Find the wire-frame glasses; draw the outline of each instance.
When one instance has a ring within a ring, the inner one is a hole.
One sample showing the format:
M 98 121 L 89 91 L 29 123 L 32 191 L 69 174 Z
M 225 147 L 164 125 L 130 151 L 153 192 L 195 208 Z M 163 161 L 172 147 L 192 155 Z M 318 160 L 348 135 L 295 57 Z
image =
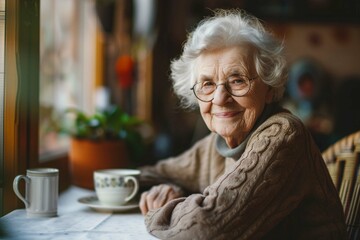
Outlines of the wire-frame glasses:
M 243 96 L 247 94 L 251 87 L 252 80 L 256 79 L 257 77 L 258 76 L 250 78 L 246 76 L 238 76 L 236 79 L 230 80 L 223 83 L 217 84 L 215 82 L 211 81 L 206 81 L 196 82 L 192 88 L 191 89 L 197 98 L 201 101 L 205 102 L 209 102 L 213 100 L 215 91 L 219 85 L 224 85 L 225 88 L 232 96 L 239 97 Z

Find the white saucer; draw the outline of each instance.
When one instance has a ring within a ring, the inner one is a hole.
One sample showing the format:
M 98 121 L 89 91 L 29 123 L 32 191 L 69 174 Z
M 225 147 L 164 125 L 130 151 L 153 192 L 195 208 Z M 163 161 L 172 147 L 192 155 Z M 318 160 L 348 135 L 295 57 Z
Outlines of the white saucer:
M 139 204 L 135 202 L 130 202 L 125 205 L 117 206 L 105 205 L 101 204 L 96 196 L 86 196 L 88 197 L 83 197 L 79 199 L 78 198 L 78 202 L 87 206 L 97 211 L 102 212 L 124 212 L 139 208 Z

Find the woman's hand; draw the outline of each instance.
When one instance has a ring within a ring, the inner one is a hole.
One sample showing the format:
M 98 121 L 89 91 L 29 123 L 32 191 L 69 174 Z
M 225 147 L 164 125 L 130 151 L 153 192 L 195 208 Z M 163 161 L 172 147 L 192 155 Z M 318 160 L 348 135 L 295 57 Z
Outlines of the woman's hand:
M 150 210 L 159 208 L 163 206 L 168 202 L 173 199 L 175 199 L 184 196 L 184 192 L 182 191 L 180 187 L 170 184 L 161 184 L 151 188 L 149 191 L 146 191 L 142 193 L 140 201 L 140 208 L 143 215 L 144 215 Z

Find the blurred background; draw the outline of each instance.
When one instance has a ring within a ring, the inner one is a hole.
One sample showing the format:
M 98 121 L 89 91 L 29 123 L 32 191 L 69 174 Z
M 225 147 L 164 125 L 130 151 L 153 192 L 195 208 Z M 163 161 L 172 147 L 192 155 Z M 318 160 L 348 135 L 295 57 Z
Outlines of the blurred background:
M 261 19 L 279 40 L 283 41 L 289 66 L 288 84 L 283 105 L 301 118 L 312 133 L 319 148 L 323 150 L 340 138 L 360 128 L 360 2 L 356 0 L 273 0 L 269 1 L 255 0 L 95 0 L 40 0 L 12 1 L 0 0 L 0 46 L 8 50 L 0 52 L 5 61 L 11 59 L 1 76 L 15 76 L 16 65 L 8 55 L 16 52 L 16 37 L 11 40 L 14 31 L 19 29 L 24 38 L 33 37 L 39 53 L 38 65 L 32 65 L 23 77 L 35 80 L 19 88 L 29 87 L 24 92 L 34 91 L 37 108 L 27 107 L 30 125 L 23 124 L 28 133 L 17 139 L 12 139 L 13 134 L 6 125 L 11 120 L 12 108 L 5 108 L 12 98 L 9 94 L 13 81 L 8 80 L 7 92 L 0 86 L 0 93 L 8 100 L 0 103 L 0 110 L 4 110 L 6 121 L 0 121 L 5 130 L 3 138 L 15 143 L 19 141 L 19 148 L 24 148 L 19 157 L 14 155 L 12 149 L 5 146 L 4 153 L 5 174 L 8 161 L 12 174 L 9 179 L 29 166 L 38 166 L 38 162 L 48 163 L 50 159 L 66 155 L 69 148 L 69 135 L 59 130 L 65 111 L 70 108 L 76 108 L 90 114 L 111 106 L 117 106 L 130 115 L 140 118 L 144 123 L 140 131 L 145 140 L 146 149 L 138 165 L 151 164 L 163 158 L 179 154 L 208 133 L 198 112 L 182 109 L 171 88 L 169 66 L 171 60 L 179 56 L 186 37 L 204 17 L 212 15 L 213 10 L 219 8 L 236 8 L 243 9 Z M 36 22 L 35 26 L 18 23 L 22 18 Z M 14 165 L 11 161 L 20 162 L 26 159 L 27 164 Z M 32 99 L 30 93 L 26 93 L 25 98 Z M 5 38 L 4 26 L 8 26 Z M 13 148 L 17 148 L 16 144 L 9 143 Z
M 208 133 L 197 111 L 190 112 L 180 108 L 177 99 L 172 92 L 169 76 L 169 65 L 171 60 L 179 56 L 187 34 L 192 31 L 198 22 L 217 8 L 241 8 L 263 20 L 265 24 L 280 40 L 284 41 L 289 65 L 289 82 L 283 105 L 301 118 L 313 133 L 315 139 L 322 150 L 341 137 L 360 128 L 359 98 L 360 82 L 360 3 L 356 1 L 321 0 L 291 1 L 278 0 L 272 1 L 248 0 L 189 0 L 185 1 L 165 0 L 84 0 L 78 1 L 64 0 L 41 1 L 40 58 L 40 153 L 46 154 L 57 149 L 57 145 L 66 144 L 66 138 L 51 130 L 52 119 L 70 106 L 76 106 L 88 111 L 114 104 L 148 122 L 150 127 L 145 132 L 150 145 L 146 157 L 148 162 L 153 162 L 157 159 L 180 153 L 198 139 Z

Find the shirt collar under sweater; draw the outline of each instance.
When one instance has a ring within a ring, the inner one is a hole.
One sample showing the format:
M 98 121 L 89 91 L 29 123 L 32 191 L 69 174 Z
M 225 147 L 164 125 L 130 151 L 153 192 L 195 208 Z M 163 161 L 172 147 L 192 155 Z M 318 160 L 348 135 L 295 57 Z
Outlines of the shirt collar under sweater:
M 244 151 L 248 141 L 253 132 L 267 119 L 274 114 L 281 111 L 282 109 L 278 104 L 274 103 L 272 104 L 266 105 L 264 110 L 257 121 L 256 122 L 254 126 L 247 136 L 240 145 L 234 148 L 229 148 L 224 139 L 219 135 L 216 136 L 216 141 L 215 143 L 218 153 L 224 157 L 229 157 L 235 159 L 233 160 L 238 160 L 241 156 Z

